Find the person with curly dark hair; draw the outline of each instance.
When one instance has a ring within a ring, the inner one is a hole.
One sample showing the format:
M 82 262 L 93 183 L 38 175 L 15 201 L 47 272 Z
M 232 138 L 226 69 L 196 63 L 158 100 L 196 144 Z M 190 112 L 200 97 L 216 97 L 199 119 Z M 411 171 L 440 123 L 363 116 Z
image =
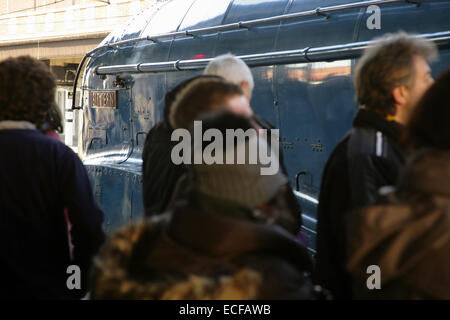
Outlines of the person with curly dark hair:
M 83 298 L 87 290 L 86 281 L 93 256 L 105 238 L 102 229 L 103 214 L 95 202 L 86 170 L 78 156 L 68 147 L 60 142 L 41 133 L 43 126 L 48 121 L 55 104 L 55 78 L 46 65 L 28 56 L 9 58 L 0 62 L 0 237 L 0 298 L 63 299 Z M 64 213 L 66 207 L 72 226 L 71 235 L 74 246 L 73 259 L 70 255 L 66 221 Z M 69 279 L 73 265 L 78 266 L 77 276 Z
M 23 56 L 16 58 L 10 58 L 5 60 L 1 63 L 2 71 L 1 69 L 0 106 L 0 121 L 4 120 L 19 121 L 27 121 L 32 123 L 38 128 L 46 121 L 48 112 L 55 99 L 55 79 L 49 68 L 46 67 L 44 63 L 35 60 L 28 56 Z

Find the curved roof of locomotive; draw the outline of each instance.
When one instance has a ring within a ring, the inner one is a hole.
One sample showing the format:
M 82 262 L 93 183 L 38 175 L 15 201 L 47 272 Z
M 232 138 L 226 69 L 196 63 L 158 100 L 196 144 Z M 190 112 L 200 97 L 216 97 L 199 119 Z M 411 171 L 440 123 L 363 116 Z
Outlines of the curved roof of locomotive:
M 157 2 L 141 12 L 130 20 L 125 25 L 120 26 L 105 38 L 100 46 L 134 38 L 163 34 L 190 29 L 217 26 L 224 24 L 226 18 L 226 23 L 231 23 L 246 20 L 260 19 L 283 14 L 311 10 L 321 7 L 326 7 L 360 2 L 360 0 L 306 0 L 296 1 L 293 6 L 289 0 L 174 0 L 170 0 Z M 234 21 L 234 17 L 228 15 L 232 6 L 233 11 L 239 11 L 242 19 Z

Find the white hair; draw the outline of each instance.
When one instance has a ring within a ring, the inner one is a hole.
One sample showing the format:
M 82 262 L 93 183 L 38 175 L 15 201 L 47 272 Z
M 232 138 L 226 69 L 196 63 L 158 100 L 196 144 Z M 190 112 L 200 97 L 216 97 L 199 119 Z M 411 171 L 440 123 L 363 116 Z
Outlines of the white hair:
M 204 75 L 214 75 L 219 76 L 230 82 L 240 86 L 242 82 L 247 82 L 251 94 L 254 87 L 254 82 L 252 74 L 249 68 L 244 61 L 229 53 L 222 55 L 218 56 L 208 63 L 204 71 Z

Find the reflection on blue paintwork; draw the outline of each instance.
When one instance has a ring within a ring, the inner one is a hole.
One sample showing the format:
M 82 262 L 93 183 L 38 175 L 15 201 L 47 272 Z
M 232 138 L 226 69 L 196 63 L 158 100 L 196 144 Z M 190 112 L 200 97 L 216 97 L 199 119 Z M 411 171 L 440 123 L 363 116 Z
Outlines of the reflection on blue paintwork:
M 161 2 L 156 2 L 148 8 L 144 10 L 136 16 L 130 19 L 130 21 L 124 26 L 120 26 L 108 35 L 100 44 L 100 46 L 105 44 L 133 38 L 134 37 L 138 37 L 147 24 L 149 20 L 156 14 L 165 3 Z
M 223 17 L 231 1 L 232 0 L 196 0 L 190 9 L 183 21 L 180 27 L 180 30 L 209 27 L 214 26 L 220 25 L 222 23 Z
M 150 21 L 145 29 L 141 35 L 142 36 L 149 36 L 161 34 L 170 32 L 177 31 L 179 26 L 192 4 L 194 0 L 175 0 L 166 3 L 154 16 Z
M 305 200 L 313 203 L 317 205 L 319 203 L 318 200 L 312 197 L 298 191 L 294 190 L 294 194 L 301 198 Z

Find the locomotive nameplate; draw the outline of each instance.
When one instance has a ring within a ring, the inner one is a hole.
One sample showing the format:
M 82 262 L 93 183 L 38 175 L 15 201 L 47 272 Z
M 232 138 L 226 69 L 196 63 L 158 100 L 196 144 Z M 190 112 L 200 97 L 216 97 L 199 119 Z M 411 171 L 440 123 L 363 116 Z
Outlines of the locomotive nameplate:
M 91 97 L 92 107 L 95 108 L 117 108 L 117 91 L 114 91 L 111 90 L 107 91 L 91 91 Z

